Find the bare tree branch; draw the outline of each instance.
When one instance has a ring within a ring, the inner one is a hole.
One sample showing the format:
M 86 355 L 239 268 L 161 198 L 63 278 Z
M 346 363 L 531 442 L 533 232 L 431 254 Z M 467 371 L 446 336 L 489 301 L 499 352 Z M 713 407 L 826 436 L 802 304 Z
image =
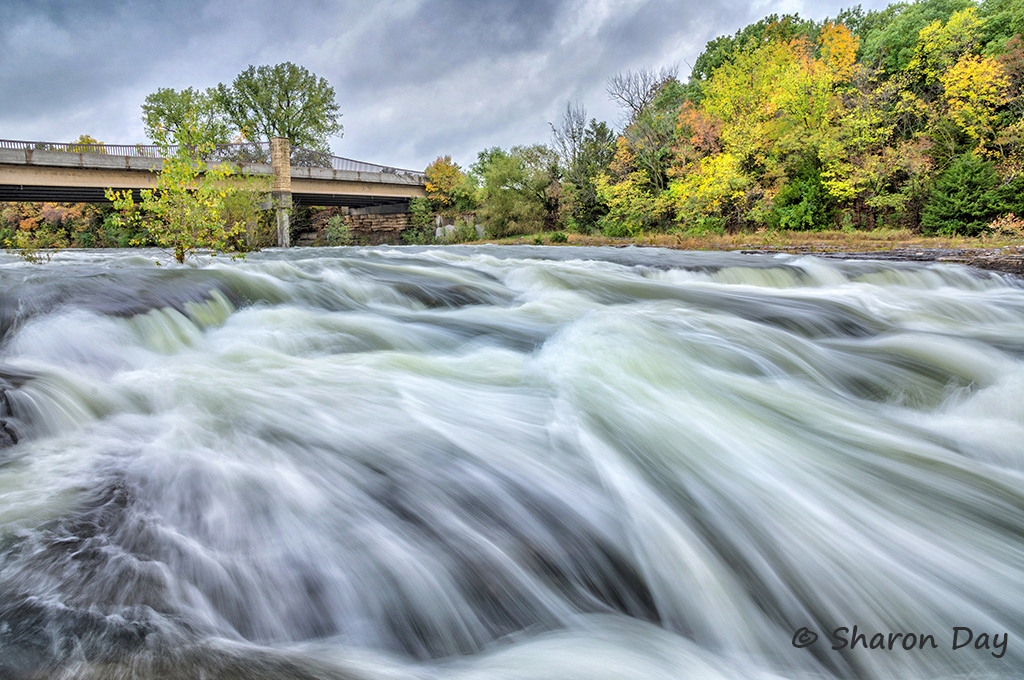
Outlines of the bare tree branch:
M 661 89 L 668 81 L 677 80 L 679 65 L 675 64 L 670 66 L 663 67 L 657 71 L 649 67 L 644 67 L 635 71 L 619 72 L 609 79 L 606 90 L 610 98 L 621 106 L 629 120 L 635 120 L 641 112 L 652 104 Z
M 553 145 L 564 167 L 571 168 L 578 164 L 581 155 L 587 121 L 585 108 L 579 102 L 573 103 L 567 101 L 561 124 L 557 128 L 554 124 L 550 124 L 553 136 Z

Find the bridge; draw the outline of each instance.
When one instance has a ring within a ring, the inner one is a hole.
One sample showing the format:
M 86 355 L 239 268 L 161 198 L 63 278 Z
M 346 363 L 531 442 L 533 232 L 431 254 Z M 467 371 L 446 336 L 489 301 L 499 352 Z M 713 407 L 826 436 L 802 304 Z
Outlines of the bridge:
M 269 143 L 220 144 L 203 159 L 208 163 L 230 163 L 244 173 L 272 177 L 272 200 L 277 214 L 278 244 L 285 247 L 289 245 L 289 209 L 293 204 L 347 207 L 350 214 L 385 213 L 407 213 L 410 198 L 425 196 L 425 173 L 363 162 L 290 146 L 287 139 L 275 138 Z M 148 145 L 114 145 L 35 142 L 0 140 L 0 201 L 106 202 L 105 189 L 131 190 L 138 201 L 140 190 L 155 188 L 163 160 L 160 147 Z
M 104 193 L 106 188 L 137 191 L 156 187 L 156 171 L 162 167 L 161 150 L 153 145 L 101 145 L 0 140 L 0 201 L 105 202 Z M 371 207 L 407 204 L 410 198 L 424 196 L 424 173 L 363 162 L 299 148 L 288 148 L 291 199 L 296 205 L 341 206 L 358 209 Z M 275 176 L 269 143 L 221 144 L 206 158 L 207 162 L 230 162 L 247 174 Z

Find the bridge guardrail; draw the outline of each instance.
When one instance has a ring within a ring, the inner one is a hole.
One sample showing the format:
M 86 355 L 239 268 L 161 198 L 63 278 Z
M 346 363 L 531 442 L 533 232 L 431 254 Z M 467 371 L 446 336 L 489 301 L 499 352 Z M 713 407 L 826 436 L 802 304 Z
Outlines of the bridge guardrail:
M 163 158 L 161 148 L 156 145 L 134 144 L 91 144 L 10 140 L 0 139 L 0 148 L 23 150 L 39 150 L 154 158 Z M 299 147 L 292 147 L 290 160 L 292 166 L 329 168 L 335 170 L 418 176 L 424 176 L 425 172 L 398 168 L 359 161 Z M 225 161 L 233 163 L 253 163 L 270 164 L 269 142 L 218 144 L 211 153 L 205 155 L 204 160 Z M 177 146 L 173 145 L 168 148 L 172 153 L 177 151 Z

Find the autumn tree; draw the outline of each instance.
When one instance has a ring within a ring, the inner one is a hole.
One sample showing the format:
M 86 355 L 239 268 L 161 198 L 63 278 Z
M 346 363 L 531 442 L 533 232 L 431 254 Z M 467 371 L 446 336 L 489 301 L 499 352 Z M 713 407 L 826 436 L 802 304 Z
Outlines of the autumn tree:
M 970 0 L 925 0 L 911 3 L 896 3 L 879 12 L 881 21 L 873 21 L 875 12 L 867 14 L 874 27 L 863 36 L 863 60 L 867 66 L 889 76 L 905 70 L 915 55 L 921 30 L 935 21 L 944 22 L 955 12 L 971 7 L 974 3 Z
M 993 140 L 996 133 L 994 124 L 997 109 L 1008 101 L 1009 81 L 1000 63 L 991 57 L 964 55 L 939 76 L 944 88 L 944 94 L 950 115 L 965 134 L 983 145 Z
M 450 155 L 438 158 L 427 166 L 425 173 L 425 184 L 426 198 L 430 201 L 432 210 L 436 213 L 445 212 L 464 213 L 474 209 L 474 187 L 470 179 L 462 170 L 458 164 L 453 162 Z
M 704 83 L 700 112 L 684 104 L 680 114 L 681 131 L 676 170 L 668 193 L 679 219 L 686 221 L 689 215 L 699 220 L 717 217 L 721 224 L 737 226 L 746 221 L 796 229 L 824 226 L 830 219 L 834 202 L 824 182 L 820 149 L 832 135 L 844 108 L 840 90 L 855 76 L 858 41 L 846 27 L 828 22 L 818 30 L 818 45 L 812 44 L 805 35 L 750 46 L 729 56 Z
M 695 104 L 700 103 L 703 97 L 703 87 L 717 69 L 733 60 L 737 55 L 761 45 L 771 42 L 787 42 L 802 36 L 813 42 L 817 37 L 819 25 L 812 20 L 804 20 L 797 14 L 788 14 L 782 15 L 772 14 L 739 30 L 732 36 L 720 36 L 707 43 L 704 50 L 695 60 L 686 89 L 688 99 Z
M 858 7 L 841 12 L 835 21 L 806 21 L 795 15 L 771 16 L 711 42 L 697 59 L 685 86 L 669 71 L 644 70 L 618 74 L 609 81 L 608 93 L 623 109 L 625 120 L 609 164 L 590 180 L 603 211 L 600 226 L 609 235 L 635 235 L 643 231 L 669 229 L 819 228 L 837 225 L 858 227 L 897 226 L 977 234 L 988 218 L 1024 209 L 1024 146 L 1024 42 L 1018 34 L 1024 29 L 1020 0 L 914 0 L 867 12 Z M 561 161 L 562 208 L 575 203 L 571 190 L 584 180 L 577 163 L 587 121 L 582 106 L 568 106 L 562 125 L 552 130 Z
M 942 80 L 943 74 L 955 64 L 962 57 L 974 53 L 979 45 L 982 22 L 973 6 L 960 11 L 955 12 L 945 21 L 935 20 L 921 29 L 913 55 L 906 68 L 908 72 L 919 75 L 926 84 L 933 84 Z
M 68 150 L 79 153 L 86 153 L 105 154 L 106 150 L 102 146 L 103 142 L 99 141 L 87 134 L 82 134 Z

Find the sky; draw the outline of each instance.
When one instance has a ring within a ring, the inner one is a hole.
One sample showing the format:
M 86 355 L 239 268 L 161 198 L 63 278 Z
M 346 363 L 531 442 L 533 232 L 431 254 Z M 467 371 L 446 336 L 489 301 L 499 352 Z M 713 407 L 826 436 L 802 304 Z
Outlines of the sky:
M 329 141 L 335 155 L 419 171 L 438 156 L 449 155 L 466 168 L 482 149 L 551 142 L 551 123 L 558 123 L 568 101 L 583 104 L 589 116 L 615 125 L 622 115 L 606 93 L 607 80 L 618 72 L 677 64 L 683 81 L 709 39 L 733 32 L 769 14 L 793 12 L 814 20 L 833 16 L 848 5 L 818 0 L 673 0 L 361 0 L 357 1 L 297 0 L 1 0 L 0 5 L 0 139 L 64 142 L 86 134 L 107 143 L 146 143 L 140 108 L 146 96 L 162 87 L 203 89 L 232 81 L 246 66 L 294 62 L 327 79 L 336 90 L 344 132 Z M 860 1 L 865 10 L 884 7 L 888 2 Z

